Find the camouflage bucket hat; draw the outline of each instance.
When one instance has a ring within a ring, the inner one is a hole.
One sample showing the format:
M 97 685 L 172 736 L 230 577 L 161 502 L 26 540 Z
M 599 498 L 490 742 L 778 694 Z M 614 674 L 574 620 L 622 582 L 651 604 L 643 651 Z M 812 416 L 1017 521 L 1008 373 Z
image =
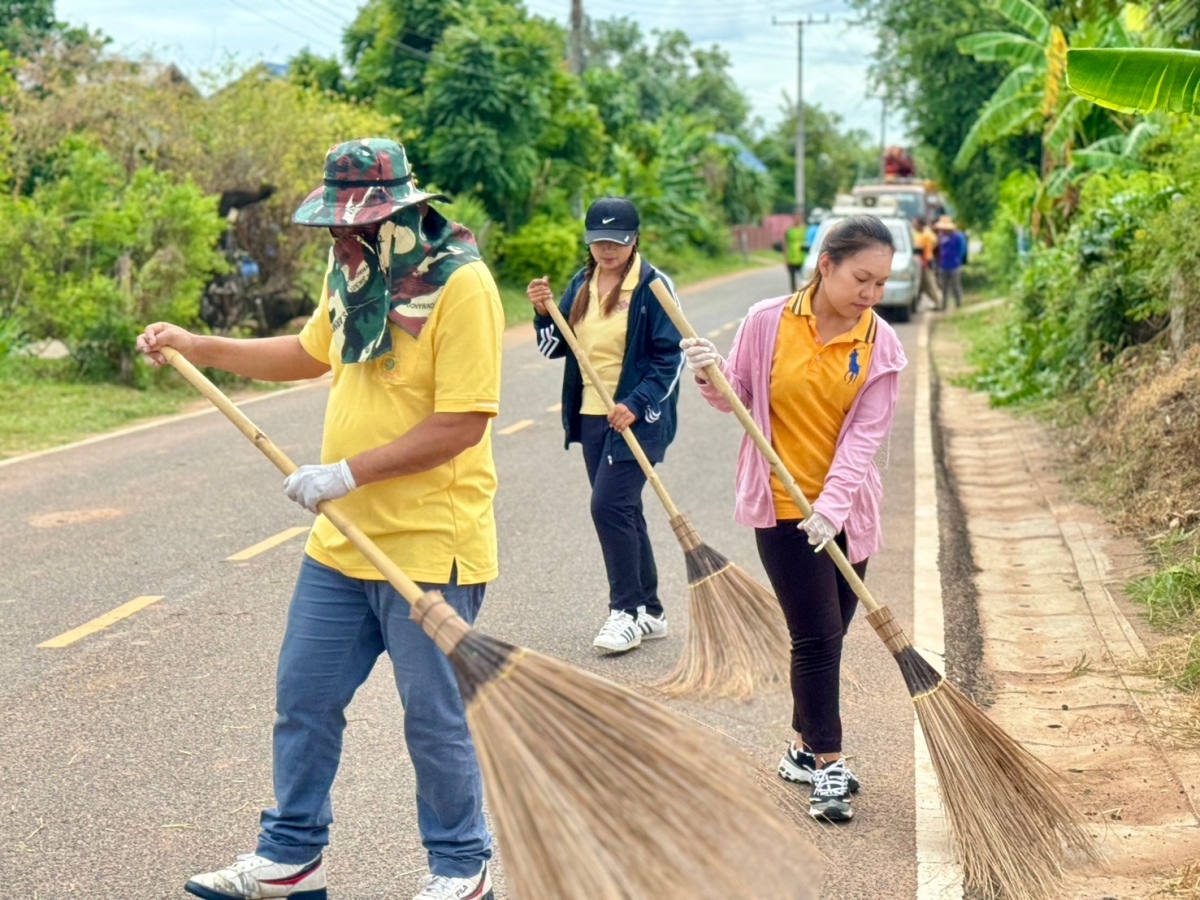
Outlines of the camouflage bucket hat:
M 323 185 L 312 191 L 293 215 L 293 222 L 300 225 L 326 227 L 370 224 L 388 219 L 399 210 L 427 200 L 448 200 L 444 195 L 426 193 L 418 190 L 403 147 L 399 142 L 381 138 L 370 138 L 344 142 L 333 147 L 326 155 Z

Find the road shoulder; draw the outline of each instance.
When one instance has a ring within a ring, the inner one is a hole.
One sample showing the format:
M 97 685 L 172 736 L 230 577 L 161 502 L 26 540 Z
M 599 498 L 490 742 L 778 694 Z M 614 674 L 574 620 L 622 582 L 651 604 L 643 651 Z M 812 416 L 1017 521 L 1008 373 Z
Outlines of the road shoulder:
M 1187 712 L 1185 699 L 1164 689 L 1146 668 L 1148 631 L 1138 627 L 1139 613 L 1122 595 L 1122 585 L 1144 565 L 1138 548 L 1116 538 L 1097 511 L 1072 501 L 1055 471 L 1055 454 L 1040 424 L 990 407 L 986 396 L 953 385 L 952 378 L 964 370 L 963 351 L 950 329 L 935 329 L 931 344 L 937 380 L 939 451 L 965 525 L 958 547 L 943 545 L 944 569 L 960 574 L 955 588 L 973 596 L 981 641 L 975 648 L 956 639 L 954 628 L 946 636 L 949 658 L 963 657 L 977 698 L 990 702 L 991 717 L 1065 776 L 1072 798 L 1091 823 L 1112 866 L 1108 872 L 1074 874 L 1066 898 L 1142 899 L 1184 860 L 1200 856 L 1200 756 L 1173 738 L 1172 723 Z

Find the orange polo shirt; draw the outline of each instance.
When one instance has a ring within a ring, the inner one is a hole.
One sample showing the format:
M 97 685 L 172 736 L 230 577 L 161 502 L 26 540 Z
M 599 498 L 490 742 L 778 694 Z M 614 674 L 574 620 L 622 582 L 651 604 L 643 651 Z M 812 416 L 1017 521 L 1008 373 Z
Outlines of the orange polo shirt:
M 798 293 L 783 307 L 773 355 L 770 382 L 770 413 L 772 445 L 810 503 L 818 498 L 833 461 L 843 422 L 865 378 L 877 327 L 874 311 L 866 310 L 853 329 L 823 344 L 818 334 L 809 293 Z M 802 514 L 772 471 L 771 484 L 777 520 L 802 519 Z

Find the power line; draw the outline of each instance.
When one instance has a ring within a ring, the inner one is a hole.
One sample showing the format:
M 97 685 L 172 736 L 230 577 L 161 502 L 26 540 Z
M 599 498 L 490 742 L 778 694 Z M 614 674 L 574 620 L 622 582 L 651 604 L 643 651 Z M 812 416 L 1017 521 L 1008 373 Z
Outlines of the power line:
M 281 28 L 310 42 L 314 40 L 313 36 L 301 32 L 289 25 L 281 23 L 267 16 L 260 10 L 240 0 L 228 0 L 234 5 L 254 15 L 277 28 Z

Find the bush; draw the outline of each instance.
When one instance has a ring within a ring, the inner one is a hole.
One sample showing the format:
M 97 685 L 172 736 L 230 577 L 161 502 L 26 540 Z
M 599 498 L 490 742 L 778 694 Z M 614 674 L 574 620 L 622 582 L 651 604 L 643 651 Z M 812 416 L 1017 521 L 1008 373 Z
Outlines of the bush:
M 548 275 L 553 289 L 561 291 L 582 262 L 580 225 L 572 221 L 556 220 L 546 216 L 535 216 L 527 224 L 503 239 L 500 251 L 500 272 L 503 279 L 522 285 L 533 279 Z
M 0 269 L 0 297 L 11 298 L 32 338 L 58 338 L 68 343 L 84 377 L 135 382 L 138 375 L 132 359 L 134 339 L 144 322 L 165 318 L 187 326 L 198 322 L 199 298 L 207 279 L 226 266 L 215 245 L 224 225 L 215 213 L 217 199 L 206 195 L 188 179 L 179 180 L 144 165 L 128 177 L 119 165 L 91 140 L 70 136 L 47 150 L 46 177 L 27 197 L 0 196 L 0 255 L 15 263 Z
M 1175 190 L 1167 174 L 1147 172 L 1096 174 L 1085 184 L 1078 211 L 1056 246 L 1036 248 L 1018 279 L 998 352 L 986 357 L 975 381 L 999 403 L 1056 396 L 1085 389 L 1101 376 L 1122 349 L 1150 338 L 1159 327 L 1165 299 L 1151 284 L 1149 262 L 1156 250 L 1145 241 L 1145 226 L 1165 210 Z

